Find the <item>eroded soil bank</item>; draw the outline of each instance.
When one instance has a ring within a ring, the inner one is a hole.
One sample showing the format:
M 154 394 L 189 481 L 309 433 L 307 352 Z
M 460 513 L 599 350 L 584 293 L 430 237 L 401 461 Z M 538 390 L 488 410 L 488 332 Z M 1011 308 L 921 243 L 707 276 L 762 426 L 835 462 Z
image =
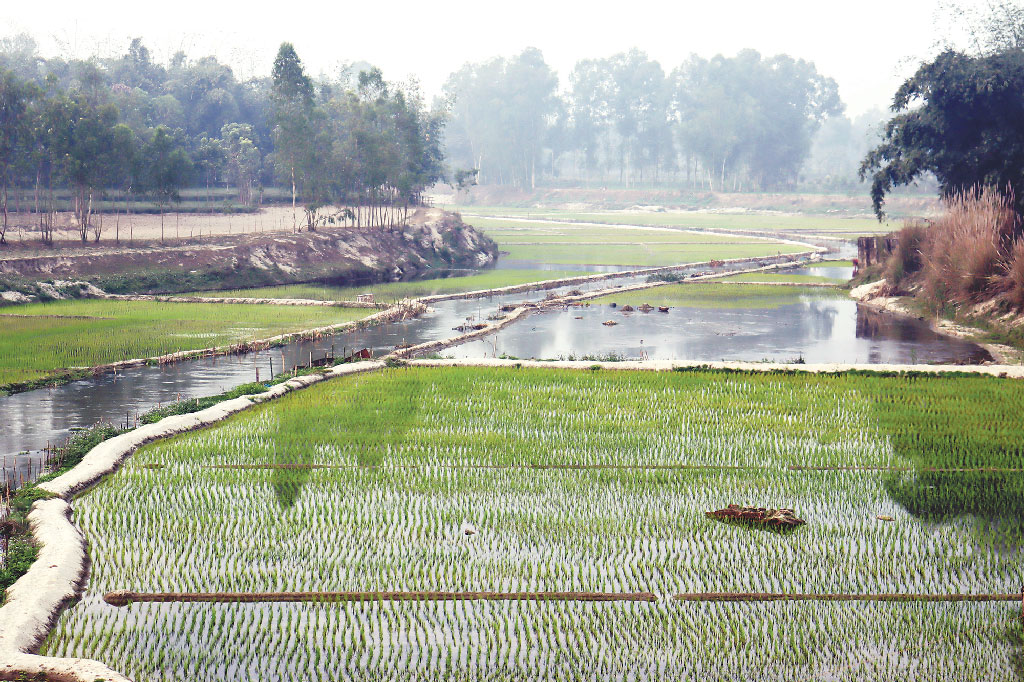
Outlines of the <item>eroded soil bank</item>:
M 486 267 L 497 259 L 497 246 L 492 240 L 465 223 L 456 214 L 435 209 L 419 209 L 403 228 L 323 228 L 316 232 L 251 234 L 187 240 L 170 245 L 151 244 L 120 248 L 102 247 L 44 254 L 19 255 L 17 248 L 0 251 L 0 278 L 31 282 L 38 280 L 85 280 L 110 293 L 172 293 L 219 288 L 237 288 L 324 280 L 336 284 L 353 284 L 403 280 L 426 275 L 433 270 Z

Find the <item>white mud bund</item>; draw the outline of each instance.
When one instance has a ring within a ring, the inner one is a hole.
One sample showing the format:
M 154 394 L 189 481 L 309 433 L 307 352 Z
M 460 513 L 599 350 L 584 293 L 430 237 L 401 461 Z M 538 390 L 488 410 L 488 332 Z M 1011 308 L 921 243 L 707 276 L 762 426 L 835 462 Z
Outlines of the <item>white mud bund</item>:
M 417 316 L 426 310 L 426 306 L 414 300 L 407 300 L 363 318 L 327 326 L 286 333 L 245 343 L 194 350 L 186 350 L 148 358 L 131 359 L 103 365 L 78 369 L 87 369 L 97 374 L 152 364 L 168 364 L 191 359 L 243 353 L 271 347 L 276 344 L 329 335 L 351 330 L 365 328 Z
M 386 366 L 382 360 L 342 365 L 314 374 L 293 378 L 262 393 L 228 400 L 195 413 L 167 417 L 154 424 L 146 425 L 103 442 L 89 451 L 77 466 L 60 476 L 39 486 L 55 498 L 35 502 L 28 516 L 32 535 L 39 549 L 38 558 L 21 578 L 7 590 L 7 601 L 0 609 L 0 680 L 12 680 L 42 674 L 48 679 L 81 682 L 130 682 L 129 678 L 96 661 L 85 659 L 45 657 L 33 654 L 43 642 L 51 626 L 63 608 L 78 597 L 86 579 L 88 561 L 84 536 L 70 521 L 70 498 L 116 470 L 136 449 L 147 442 L 207 426 L 252 406 L 333 377 L 378 370 Z
M 727 361 L 707 362 L 663 361 L 622 361 L 618 362 L 513 360 L 488 358 L 484 359 L 421 359 L 404 361 L 411 367 L 447 367 L 534 368 L 576 370 L 594 369 L 628 371 L 669 371 L 693 369 L 726 370 L 753 372 L 769 372 L 778 371 L 801 372 L 813 374 L 855 371 L 887 373 L 960 374 L 978 374 L 1013 379 L 1024 379 L 1024 365 L 1002 365 L 862 364 L 840 363 L 799 364 Z

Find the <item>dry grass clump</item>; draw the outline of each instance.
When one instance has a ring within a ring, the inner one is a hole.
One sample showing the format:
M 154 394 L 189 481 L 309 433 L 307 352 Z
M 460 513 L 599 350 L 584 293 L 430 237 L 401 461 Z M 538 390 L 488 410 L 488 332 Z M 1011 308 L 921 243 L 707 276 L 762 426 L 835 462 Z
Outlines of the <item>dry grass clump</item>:
M 979 192 L 960 193 L 947 200 L 947 213 L 933 223 L 923 254 L 925 292 L 935 303 L 951 301 L 965 303 L 977 302 L 990 297 L 999 291 L 1007 257 L 1017 235 L 1018 219 L 1012 207 L 1012 200 L 991 188 L 986 188 Z
M 1004 267 L 1004 273 L 1002 277 L 1002 283 L 1005 289 L 1006 300 L 1016 309 L 1024 309 L 1024 239 L 1019 239 L 1014 243 Z
M 896 289 L 906 277 L 919 273 L 924 294 L 938 309 L 953 304 L 972 304 L 999 297 L 1016 309 L 1024 308 L 1024 243 L 1021 220 L 1013 208 L 1013 197 L 1001 193 L 992 188 L 957 193 L 946 201 L 946 213 L 930 224 L 908 221 L 900 232 L 898 245 L 885 267 L 885 277 Z
M 922 254 L 922 246 L 927 239 L 929 223 L 917 220 L 907 220 L 900 231 L 898 243 L 892 255 L 885 265 L 884 276 L 888 283 L 894 287 L 898 288 L 900 283 L 908 276 L 919 272 L 923 267 Z

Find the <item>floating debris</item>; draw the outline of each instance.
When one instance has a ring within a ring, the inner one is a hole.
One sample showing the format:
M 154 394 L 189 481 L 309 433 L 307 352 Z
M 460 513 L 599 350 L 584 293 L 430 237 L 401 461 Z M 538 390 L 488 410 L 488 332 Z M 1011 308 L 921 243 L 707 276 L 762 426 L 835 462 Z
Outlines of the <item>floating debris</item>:
M 454 331 L 458 331 L 462 333 L 468 333 L 466 332 L 481 330 L 487 328 L 489 325 L 485 323 L 478 323 L 474 324 L 463 324 L 453 328 Z
M 892 516 L 886 515 L 879 515 L 875 518 L 882 521 L 891 522 L 895 521 L 895 520 Z
M 706 512 L 706 516 L 717 519 L 743 521 L 767 526 L 782 527 L 796 527 L 802 525 L 806 522 L 795 516 L 793 509 L 779 509 L 744 507 L 731 503 L 728 507 L 712 512 Z
M 618 324 L 616 321 L 612 320 L 608 320 L 602 323 L 605 326 L 614 326 Z
M 584 319 L 584 317 L 582 316 L 576 316 L 575 319 L 580 320 Z
M 659 306 L 658 308 L 659 312 L 665 313 L 669 312 L 669 306 Z
M 634 308 L 630 305 L 625 305 L 620 309 L 624 312 L 630 312 L 634 311 Z
M 466 521 L 462 524 L 461 531 L 466 536 L 471 536 L 477 534 L 478 532 L 477 528 L 472 524 Z
M 655 308 L 654 307 L 646 303 L 645 303 L 638 307 L 638 308 L 641 312 L 645 312 L 646 313 L 651 311 Z

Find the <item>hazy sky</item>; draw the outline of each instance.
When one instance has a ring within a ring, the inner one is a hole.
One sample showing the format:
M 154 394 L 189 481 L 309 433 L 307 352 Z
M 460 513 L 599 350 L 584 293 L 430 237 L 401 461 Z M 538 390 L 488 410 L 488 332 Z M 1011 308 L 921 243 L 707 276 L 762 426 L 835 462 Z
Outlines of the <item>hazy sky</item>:
M 466 62 L 512 54 L 528 46 L 539 47 L 565 83 L 577 58 L 606 56 L 637 45 L 669 71 L 693 53 L 708 57 L 752 47 L 767 55 L 783 52 L 815 62 L 819 71 L 836 79 L 851 115 L 875 107 L 886 107 L 897 87 L 921 59 L 931 57 L 937 39 L 958 30 L 938 11 L 939 0 L 859 0 L 840 4 L 821 0 L 728 0 L 693 2 L 630 0 L 623 2 L 546 0 L 422 2 L 402 0 L 329 2 L 230 2 L 179 0 L 172 3 L 64 0 L 29 2 L 4 0 L 0 13 L 0 35 L 27 31 L 37 38 L 44 56 L 78 56 L 123 54 L 130 37 L 140 36 L 161 62 L 180 48 L 193 57 L 213 54 L 232 65 L 241 77 L 267 73 L 280 41 L 291 40 L 312 73 L 329 72 L 342 61 L 366 60 L 380 66 L 388 79 L 399 80 L 416 75 L 429 96 L 439 91 L 448 74 Z M 967 0 L 960 5 L 981 7 L 987 0 Z

